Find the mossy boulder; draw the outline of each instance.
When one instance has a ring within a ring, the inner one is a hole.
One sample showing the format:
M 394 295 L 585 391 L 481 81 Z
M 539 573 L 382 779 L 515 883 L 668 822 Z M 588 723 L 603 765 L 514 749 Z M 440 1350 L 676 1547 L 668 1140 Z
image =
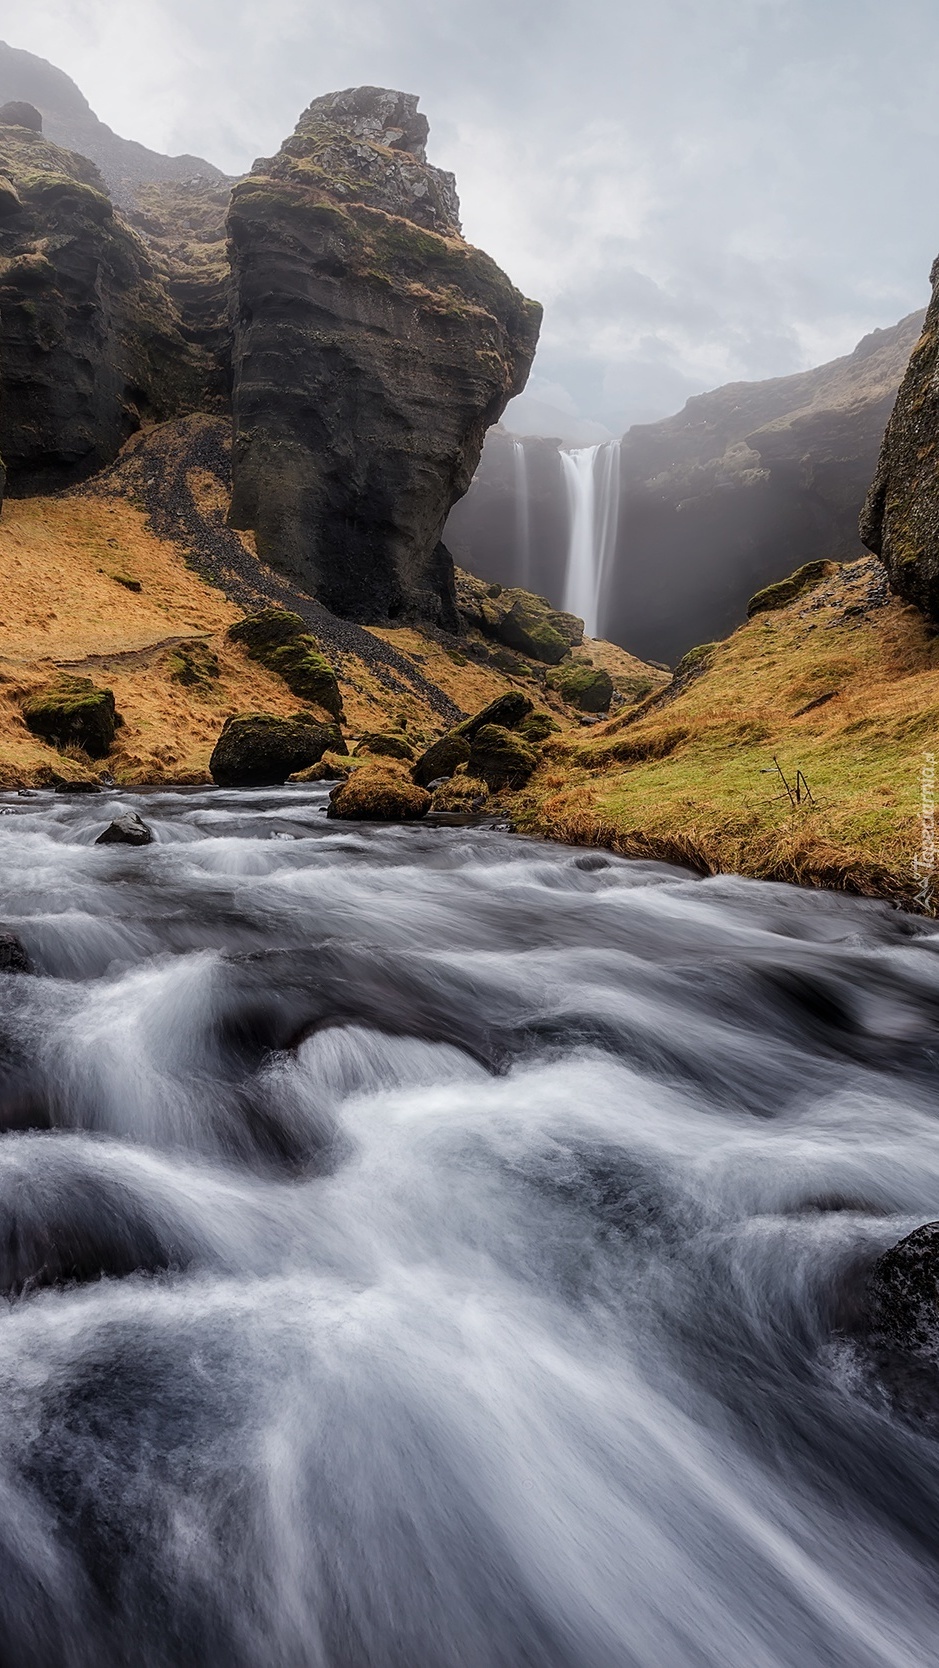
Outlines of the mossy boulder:
M 712 642 L 698 645 L 687 651 L 675 668 L 674 679 L 686 681 L 707 671 L 712 665 L 718 644 Z
M 806 592 L 814 588 L 835 570 L 835 564 L 828 561 L 820 560 L 804 564 L 783 580 L 763 588 L 752 596 L 747 607 L 747 617 L 751 618 L 758 613 L 783 608 Z
M 355 767 L 347 757 L 343 757 L 333 750 L 327 750 L 319 762 L 301 771 L 293 773 L 289 778 L 290 782 L 305 783 L 314 783 L 324 781 L 343 781 L 347 779 Z
M 521 692 L 511 690 L 498 697 L 477 713 L 456 726 L 453 733 L 464 737 L 471 743 L 478 732 L 486 726 L 494 725 L 509 730 L 516 728 L 534 709 L 531 699 Z
M 251 657 L 282 678 L 293 694 L 321 707 L 338 720 L 342 715 L 342 698 L 335 672 L 322 654 L 314 637 L 309 633 L 301 616 L 285 609 L 269 608 L 249 616 L 230 627 L 227 635 L 231 641 L 243 646 Z
M 455 775 L 435 791 L 430 809 L 436 813 L 470 813 L 480 811 L 486 802 L 489 790 L 485 781 L 468 775 Z
M 334 818 L 389 822 L 420 819 L 426 815 L 431 803 L 431 795 L 402 773 L 394 772 L 389 768 L 372 767 L 356 770 L 331 794 L 328 815 Z
M 439 778 L 452 776 L 459 766 L 467 762 L 470 755 L 470 745 L 465 736 L 454 732 L 444 736 L 430 746 L 415 763 L 411 776 L 418 785 L 425 787 Z
M 460 570 L 456 571 L 457 605 L 467 625 L 475 628 L 491 639 L 518 653 L 547 664 L 558 664 L 572 647 L 582 643 L 584 624 L 578 617 L 552 608 L 545 598 L 522 589 L 490 585 Z
M 478 730 L 472 739 L 470 756 L 467 769 L 469 775 L 482 779 L 492 791 L 508 787 L 515 788 L 524 785 L 538 765 L 538 755 L 532 746 L 505 727 L 490 723 Z
M 220 677 L 220 668 L 217 656 L 204 642 L 195 641 L 176 645 L 167 653 L 165 664 L 170 679 L 188 688 L 208 689 Z
M 547 684 L 556 691 L 565 702 L 584 712 L 596 713 L 608 711 L 614 691 L 614 686 L 609 673 L 602 669 L 578 662 L 568 662 L 548 675 Z
M 120 720 L 116 712 L 113 692 L 106 688 L 97 688 L 89 678 L 68 677 L 29 697 L 23 705 L 24 720 L 29 731 L 57 747 L 80 747 L 90 758 L 104 758 L 110 752 Z
M 403 736 L 384 732 L 366 732 L 360 738 L 355 748 L 355 755 L 369 754 L 409 762 L 413 761 L 414 750 Z
M 278 785 L 286 781 L 289 776 L 319 762 L 326 751 L 333 748 L 336 737 L 335 726 L 257 713 L 232 716 L 226 722 L 210 758 L 209 767 L 213 780 L 220 786 L 229 787 Z
M 552 735 L 560 732 L 560 726 L 547 712 L 536 710 L 523 719 L 517 726 L 516 733 L 531 745 L 537 745 L 545 741 Z

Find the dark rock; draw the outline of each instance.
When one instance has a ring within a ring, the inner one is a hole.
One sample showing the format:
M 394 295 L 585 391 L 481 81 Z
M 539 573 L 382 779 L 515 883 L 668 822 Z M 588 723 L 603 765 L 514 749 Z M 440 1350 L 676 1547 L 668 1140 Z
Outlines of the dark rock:
M 109 689 L 96 687 L 91 679 L 63 676 L 53 685 L 27 698 L 22 709 L 27 728 L 34 734 L 58 747 L 76 746 L 81 748 L 92 758 L 103 758 L 110 752 L 118 725 L 113 692 Z
M 0 408 L 0 446 L 11 494 L 48 490 L 79 480 L 111 461 L 142 419 L 167 417 L 195 402 L 201 384 L 198 355 L 182 334 L 177 312 L 144 244 L 116 213 L 95 164 L 24 126 L 0 126 L 0 171 L 18 200 L 0 214 L 0 357 L 4 396 Z
M 431 795 L 407 777 L 378 769 L 364 767 L 353 772 L 348 779 L 331 792 L 328 817 L 355 820 L 388 821 L 413 820 L 423 818 L 430 807 Z
M 97 794 L 103 791 L 101 784 L 97 781 L 86 779 L 72 779 L 74 780 L 59 781 L 55 783 L 54 791 L 59 794 L 69 795 L 74 794 Z
M 529 697 L 518 691 L 508 691 L 456 727 L 453 733 L 472 742 L 477 733 L 486 726 L 498 726 L 507 730 L 513 729 L 533 711 L 533 704 Z
M 215 746 L 209 762 L 210 773 L 218 785 L 228 787 L 277 785 L 286 781 L 289 776 L 319 762 L 325 752 L 333 747 L 335 732 L 332 726 L 281 718 L 265 714 L 243 714 L 228 719 Z
M 869 1314 L 872 1338 L 881 1345 L 933 1358 L 939 1366 L 939 1222 L 931 1222 L 918 1228 L 883 1255 L 874 1266 L 868 1286 Z
M 370 754 L 410 762 L 414 759 L 413 749 L 404 737 L 393 733 L 375 732 L 366 732 L 360 738 L 355 748 L 355 755 Z
M 459 765 L 466 763 L 470 756 L 470 745 L 465 736 L 452 733 L 434 742 L 418 759 L 412 771 L 413 780 L 422 787 L 429 788 L 436 779 L 451 777 Z
M 368 620 L 417 618 L 458 630 L 451 558 L 439 540 L 449 507 L 470 485 L 486 429 L 527 379 L 540 323 L 540 308 L 524 299 L 489 258 L 461 239 L 453 180 L 424 161 L 425 124 L 410 96 L 368 87 L 318 99 L 274 158 L 260 161 L 233 191 L 229 225 L 233 278 L 233 526 L 255 529 L 259 553 L 340 615 Z
M 457 603 L 464 622 L 510 650 L 551 665 L 559 663 L 571 647 L 583 643 L 584 622 L 576 616 L 553 609 L 546 599 L 525 590 L 486 584 L 457 569 L 456 578 Z
M 300 616 L 284 609 L 270 608 L 248 616 L 231 627 L 227 634 L 230 640 L 243 646 L 251 657 L 282 678 L 292 693 L 321 707 L 338 720 L 342 715 L 342 699 L 336 675 Z
M 546 712 L 536 710 L 520 721 L 516 727 L 517 734 L 531 745 L 537 745 L 548 739 L 551 735 L 559 733 L 560 725 Z
M 934 621 L 939 621 L 939 427 L 939 259 L 931 271 L 932 297 L 920 339 L 915 345 L 888 424 L 875 477 L 861 515 L 860 534 L 863 543 L 882 560 L 894 590 Z
M 484 781 L 490 790 L 497 791 L 506 787 L 516 788 L 524 785 L 537 766 L 538 756 L 534 749 L 516 734 L 496 724 L 488 723 L 473 735 L 468 766 L 469 775 Z
M 220 676 L 220 665 L 216 654 L 203 641 L 195 640 L 177 644 L 166 654 L 165 665 L 170 678 L 185 687 L 208 690 Z
M 138 847 L 150 844 L 154 840 L 152 831 L 136 812 L 128 811 L 119 815 L 96 839 L 95 845 L 122 844 Z
M 25 947 L 17 935 L 8 931 L 0 930 L 0 974 L 27 974 L 32 972 L 32 965 Z
M 35 106 L 26 102 L 13 100 L 0 105 L 0 126 L 21 126 L 40 134 L 43 130 L 42 116 Z
M 564 701 L 584 713 L 593 714 L 608 711 L 614 690 L 611 677 L 605 670 L 576 662 L 572 662 L 557 668 L 548 676 L 548 685 L 558 693 Z

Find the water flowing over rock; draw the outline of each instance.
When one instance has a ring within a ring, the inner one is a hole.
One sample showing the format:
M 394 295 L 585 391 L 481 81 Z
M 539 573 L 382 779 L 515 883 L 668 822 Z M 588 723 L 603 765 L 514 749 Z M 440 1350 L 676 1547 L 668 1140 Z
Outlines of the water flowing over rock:
M 453 180 L 423 160 L 427 125 L 411 96 L 367 87 L 316 100 L 275 158 L 259 162 L 233 192 L 229 226 L 233 273 L 233 525 L 255 530 L 260 555 L 299 581 L 335 613 L 366 620 L 419 618 L 457 629 L 451 560 L 439 541 L 448 510 L 470 484 L 486 431 L 527 378 L 540 324 L 540 307 L 525 300 L 489 258 L 461 239 Z

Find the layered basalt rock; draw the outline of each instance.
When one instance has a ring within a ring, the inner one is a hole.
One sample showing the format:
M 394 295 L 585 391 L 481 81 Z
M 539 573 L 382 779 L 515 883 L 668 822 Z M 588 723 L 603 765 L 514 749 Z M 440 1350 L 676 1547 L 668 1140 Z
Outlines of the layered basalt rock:
M 426 124 L 411 96 L 365 87 L 315 101 L 275 158 L 259 162 L 233 192 L 229 221 L 233 284 L 233 525 L 256 533 L 259 555 L 303 584 L 334 612 L 364 620 L 421 619 L 458 629 L 451 562 L 439 540 L 447 513 L 471 482 L 486 430 L 527 380 L 542 310 L 521 295 L 491 259 L 462 240 L 453 177 L 425 163 Z
M 168 417 L 199 397 L 198 360 L 181 332 L 178 316 L 142 242 L 115 212 L 95 164 L 52 143 L 33 127 L 17 123 L 0 127 L 0 446 L 11 492 L 45 490 L 79 479 L 110 461 L 143 419 Z
M 931 271 L 932 297 L 920 338 L 914 348 L 887 427 L 876 474 L 861 515 L 860 532 L 863 543 L 882 560 L 894 591 L 939 622 L 939 374 L 939 259 Z

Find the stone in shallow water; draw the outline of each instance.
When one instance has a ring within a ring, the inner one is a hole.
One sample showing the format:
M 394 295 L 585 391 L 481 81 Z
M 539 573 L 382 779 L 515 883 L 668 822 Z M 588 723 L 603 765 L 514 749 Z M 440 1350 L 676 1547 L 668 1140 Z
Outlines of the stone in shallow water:
M 113 820 L 110 824 L 96 839 L 95 845 L 122 844 L 139 847 L 153 843 L 153 832 L 136 812 L 125 812 Z
M 930 1222 L 918 1228 L 881 1257 L 875 1266 L 869 1285 L 870 1311 L 873 1337 L 883 1346 L 933 1358 L 939 1366 L 939 1222 Z
M 0 930 L 0 973 L 19 974 L 32 972 L 32 968 L 27 951 L 18 936 L 10 931 Z

